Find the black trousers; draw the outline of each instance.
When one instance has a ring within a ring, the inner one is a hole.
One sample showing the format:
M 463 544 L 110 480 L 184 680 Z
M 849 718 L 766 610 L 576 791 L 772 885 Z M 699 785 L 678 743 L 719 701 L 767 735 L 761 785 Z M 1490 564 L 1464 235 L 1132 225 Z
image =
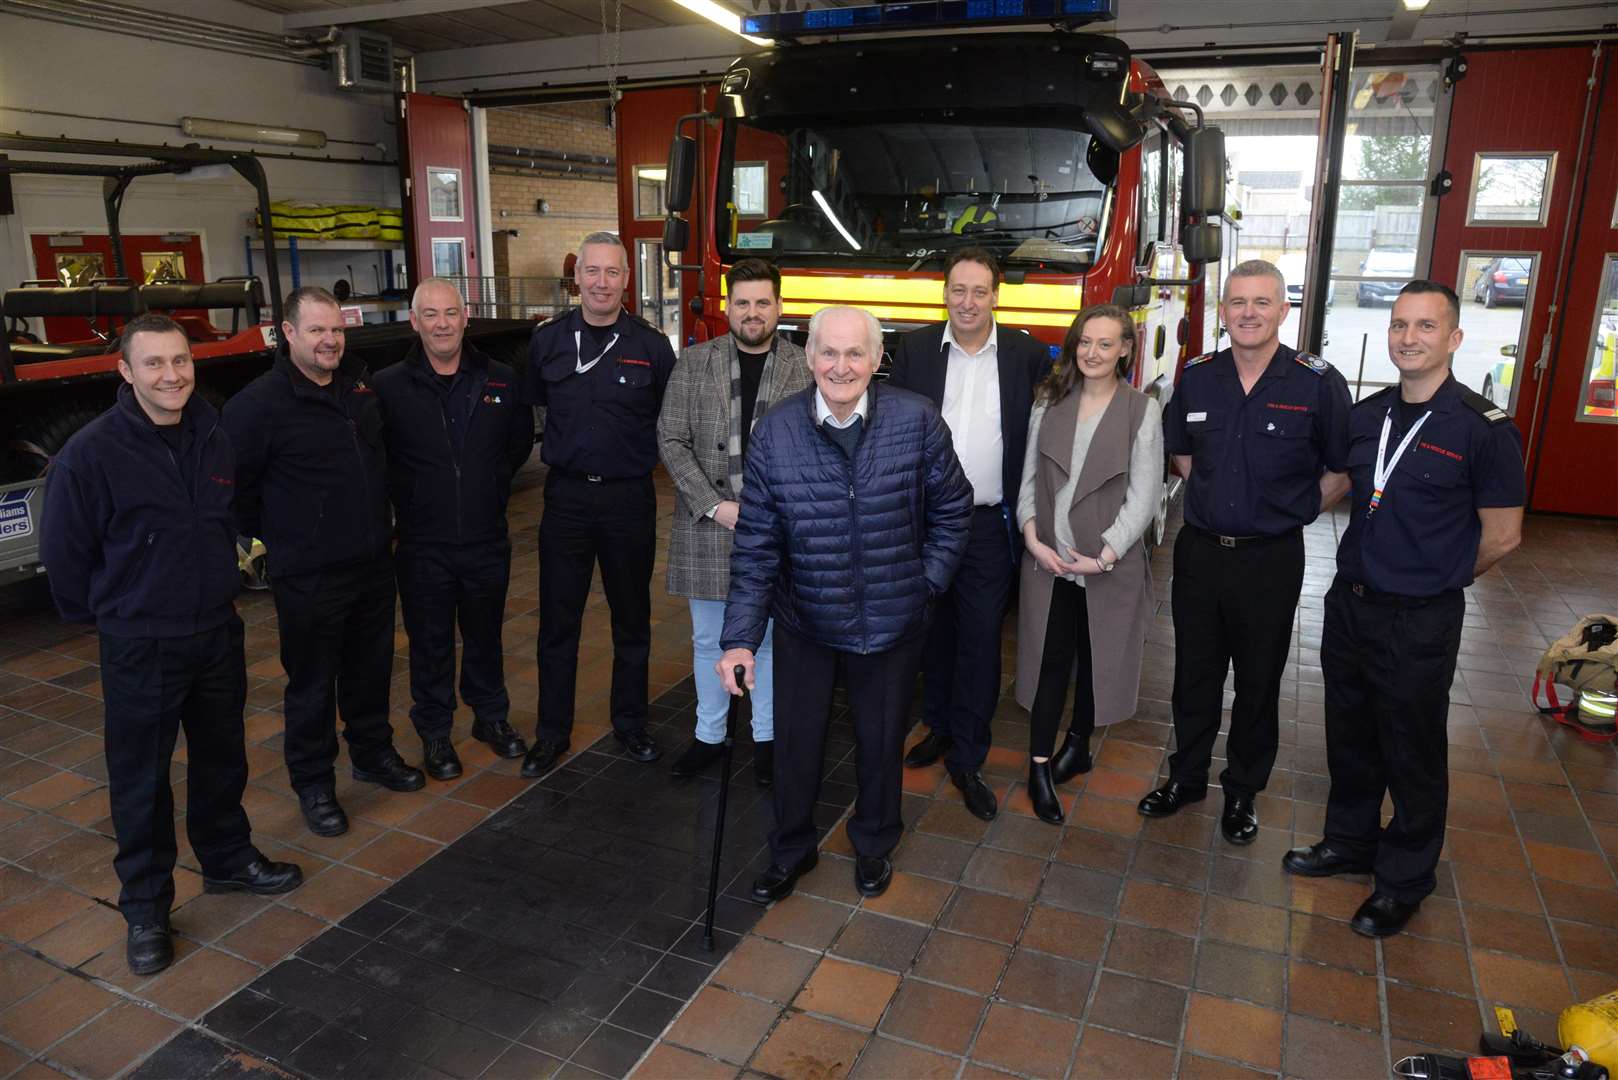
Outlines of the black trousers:
M 953 772 L 978 770 L 984 762 L 991 745 L 991 722 L 1000 693 L 1001 659 L 1001 625 L 1008 602 L 1013 574 L 1011 546 L 1002 507 L 979 507 L 972 515 L 967 550 L 953 583 L 937 600 L 924 654 L 923 721 L 930 729 L 951 736 L 953 743 L 945 764 Z
M 775 721 L 775 826 L 768 838 L 775 863 L 791 868 L 816 846 L 813 813 L 825 768 L 825 744 L 839 659 L 855 730 L 856 804 L 846 830 L 857 854 L 868 857 L 886 857 L 902 834 L 901 804 L 904 740 L 910 725 L 910 708 L 922 644 L 921 635 L 880 653 L 858 654 L 834 650 L 801 637 L 777 624 L 774 635 Z
M 1320 656 L 1324 676 L 1327 758 L 1331 781 L 1324 836 L 1341 853 L 1374 862 L 1376 889 L 1406 903 L 1418 902 L 1436 888 L 1435 872 L 1444 840 L 1448 796 L 1447 731 L 1448 695 L 1455 671 L 1465 605 L 1460 589 L 1420 600 L 1359 595 L 1340 577 L 1327 594 Z M 1386 827 L 1380 827 L 1383 793 L 1391 794 L 1394 814 Z
M 1219 777 L 1227 796 L 1252 796 L 1265 788 L 1277 752 L 1279 683 L 1291 649 L 1293 625 L 1303 577 L 1304 549 L 1301 529 L 1262 542 L 1226 547 L 1209 534 L 1187 524 L 1176 538 L 1171 593 L 1176 654 L 1172 703 L 1177 750 L 1170 758 L 1170 777 L 1192 787 L 1206 783 L 1221 721 L 1222 694 L 1227 672 L 1234 666 L 1235 683 L 1225 769 Z
M 392 729 L 389 720 L 389 695 L 394 655 L 395 574 L 391 557 L 384 553 L 371 562 L 291 576 L 271 578 L 278 618 L 281 658 L 286 675 L 284 754 L 293 790 L 332 789 L 335 781 L 334 764 L 338 753 L 336 723 L 340 713 L 352 763 L 362 769 L 375 764 L 392 749 Z
M 1030 714 L 1030 757 L 1049 757 L 1053 753 L 1070 672 L 1076 671 L 1071 733 L 1087 743 L 1095 728 L 1094 692 L 1086 588 L 1058 577 L 1053 583 L 1037 686 Z
M 489 723 L 508 719 L 510 704 L 503 673 L 502 632 L 510 572 L 510 541 L 505 539 L 471 546 L 401 543 L 395 552 L 400 600 L 408 636 L 412 723 L 423 741 L 450 736 L 455 706 L 455 642 L 458 625 L 462 644 L 460 695 L 478 719 Z
M 179 730 L 183 727 L 187 741 L 187 835 L 206 876 L 226 877 L 260 857 L 250 842 L 250 826 L 241 802 L 248 775 L 243 719 L 246 685 L 242 621 L 234 613 L 223 626 L 198 634 L 175 638 L 122 638 L 100 634 L 101 679 L 105 706 L 105 743 L 111 812 L 118 849 L 113 865 L 121 883 L 119 907 L 129 924 L 167 924 L 175 890 L 172 874 L 177 855 L 170 768 Z
M 647 719 L 650 640 L 650 582 L 655 554 L 656 494 L 651 476 L 595 483 L 554 469 L 546 477 L 543 515 L 539 529 L 540 619 L 537 648 L 540 681 L 537 738 L 554 742 L 568 738 L 573 725 L 580 631 L 595 564 L 599 563 L 610 614 L 613 652 L 610 705 L 611 722 L 616 730 L 627 733 L 643 730 Z

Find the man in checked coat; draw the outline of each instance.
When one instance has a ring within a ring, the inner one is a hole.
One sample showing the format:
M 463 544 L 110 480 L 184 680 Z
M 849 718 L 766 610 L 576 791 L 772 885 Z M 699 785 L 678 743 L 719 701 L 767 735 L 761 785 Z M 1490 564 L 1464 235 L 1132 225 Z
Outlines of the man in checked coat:
M 804 351 L 776 334 L 780 311 L 780 273 L 760 258 L 740 259 L 727 274 L 727 335 L 683 350 L 666 389 L 658 426 L 659 454 L 678 491 L 668 562 L 668 592 L 689 598 L 698 707 L 695 737 L 671 768 L 675 776 L 691 776 L 703 772 L 721 756 L 729 698 L 716 671 L 729 577 L 732 536 L 738 520 L 743 464 L 753 423 L 774 403 L 810 385 L 811 378 Z M 755 780 L 762 787 L 773 783 L 772 624 L 757 654 L 752 705 Z

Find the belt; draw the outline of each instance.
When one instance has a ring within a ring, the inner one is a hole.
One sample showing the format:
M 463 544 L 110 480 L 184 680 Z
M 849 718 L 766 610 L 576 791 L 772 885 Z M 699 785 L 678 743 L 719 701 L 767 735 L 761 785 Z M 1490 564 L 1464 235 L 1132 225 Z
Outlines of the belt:
M 998 503 L 994 504 L 980 504 L 973 507 L 974 512 L 992 512 L 997 514 L 1001 512 L 1002 504 Z
M 1230 536 L 1220 534 L 1186 523 L 1185 528 L 1210 540 L 1225 548 L 1252 547 L 1294 538 L 1301 530 L 1301 526 L 1279 534 L 1270 535 Z
M 596 484 L 625 482 L 641 480 L 645 477 L 610 477 L 557 467 L 551 467 L 550 473 L 566 478 Z
M 1395 607 L 1420 607 L 1444 599 L 1454 590 L 1432 596 L 1410 596 L 1380 592 L 1359 583 L 1347 582 L 1348 589 L 1357 597 L 1371 603 Z

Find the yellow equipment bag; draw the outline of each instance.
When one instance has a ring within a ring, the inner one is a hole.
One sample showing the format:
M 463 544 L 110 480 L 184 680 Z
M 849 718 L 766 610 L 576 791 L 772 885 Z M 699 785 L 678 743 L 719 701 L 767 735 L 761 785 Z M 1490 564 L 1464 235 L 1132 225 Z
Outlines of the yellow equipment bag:
M 1618 990 L 1583 1003 L 1572 1005 L 1563 1010 L 1558 1020 L 1558 1040 L 1563 1047 L 1577 1045 L 1586 1051 L 1593 1062 L 1610 1070 L 1618 1070 Z

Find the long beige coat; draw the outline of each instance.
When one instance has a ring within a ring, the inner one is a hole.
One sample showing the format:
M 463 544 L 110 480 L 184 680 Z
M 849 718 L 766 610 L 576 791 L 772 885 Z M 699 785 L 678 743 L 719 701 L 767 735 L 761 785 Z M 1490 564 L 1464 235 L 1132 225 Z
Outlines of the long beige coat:
M 1097 726 L 1130 719 L 1136 709 L 1144 643 L 1154 603 L 1149 562 L 1143 538 L 1121 554 L 1113 572 L 1086 577 L 1088 622 Z M 1082 466 L 1072 505 L 1065 508 L 1076 547 L 1083 553 L 1098 553 L 1104 545 L 1100 534 L 1113 523 L 1124 500 L 1135 439 L 1149 400 L 1132 386 L 1120 385 L 1099 421 Z M 1041 541 L 1054 548 L 1054 495 L 1068 480 L 1080 395 L 1075 391 L 1046 411 L 1040 427 L 1035 478 L 1036 532 Z M 1024 552 L 1020 572 L 1016 701 L 1030 709 L 1036 692 L 1054 578 Z
M 740 491 L 730 491 L 730 463 L 728 449 L 731 426 L 730 334 L 683 349 L 666 388 L 658 424 L 659 454 L 677 489 L 667 568 L 667 590 L 673 595 L 722 601 L 727 598 L 732 531 L 704 515 L 719 501 L 740 499 Z M 768 385 L 759 389 L 773 403 L 808 386 L 812 380 L 803 350 L 778 336 L 775 355 L 769 360 Z

